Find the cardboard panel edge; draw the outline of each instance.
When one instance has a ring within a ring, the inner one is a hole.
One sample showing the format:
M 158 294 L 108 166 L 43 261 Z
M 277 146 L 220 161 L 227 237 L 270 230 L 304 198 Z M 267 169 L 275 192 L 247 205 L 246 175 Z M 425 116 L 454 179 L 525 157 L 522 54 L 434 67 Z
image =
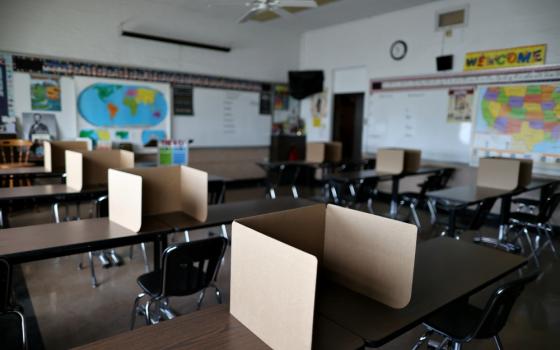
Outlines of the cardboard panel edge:
M 67 150 L 65 153 L 66 182 L 66 185 L 74 190 L 81 191 L 83 187 L 83 157 L 82 153 Z
M 109 168 L 108 173 L 109 212 L 109 220 L 114 222 L 135 232 L 139 232 L 142 225 L 142 177 L 137 175 Z

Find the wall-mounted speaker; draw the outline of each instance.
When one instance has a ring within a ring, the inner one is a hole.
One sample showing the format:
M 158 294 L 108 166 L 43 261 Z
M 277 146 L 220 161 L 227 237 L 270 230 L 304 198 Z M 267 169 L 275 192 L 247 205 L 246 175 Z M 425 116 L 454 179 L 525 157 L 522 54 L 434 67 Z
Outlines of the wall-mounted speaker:
M 453 69 L 453 55 L 447 55 L 443 56 L 436 57 L 436 61 L 437 71 L 445 71 Z

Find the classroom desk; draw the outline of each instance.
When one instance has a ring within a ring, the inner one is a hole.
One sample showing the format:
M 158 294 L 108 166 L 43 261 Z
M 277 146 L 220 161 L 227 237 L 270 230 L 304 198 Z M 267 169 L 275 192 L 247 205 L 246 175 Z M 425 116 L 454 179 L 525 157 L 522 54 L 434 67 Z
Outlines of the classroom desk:
M 55 171 L 51 172 L 47 171 L 44 167 L 40 166 L 29 166 L 31 167 L 8 168 L 0 168 L 0 178 L 12 179 L 16 180 L 20 178 L 26 178 L 32 180 L 38 178 L 59 178 L 61 181 L 61 183 L 64 183 L 64 178 L 65 172 L 61 171 Z
M 229 313 L 228 305 L 219 305 L 210 307 L 154 325 L 137 329 L 104 339 L 76 348 L 80 350 L 113 349 L 137 349 L 148 350 L 171 349 L 221 349 L 225 350 L 270 349 L 267 345 Z M 356 336 L 346 331 L 335 324 L 324 318 L 320 318 L 315 321 L 314 329 L 313 348 L 318 349 L 338 350 L 343 349 L 357 349 L 363 346 L 362 340 Z
M 411 302 L 403 309 L 393 309 L 372 299 L 331 282 L 321 281 L 317 292 L 316 310 L 321 315 L 362 338 L 368 347 L 379 347 L 423 322 L 429 315 L 452 302 L 471 295 L 481 290 L 522 266 L 526 263 L 526 258 L 486 247 L 445 237 L 441 237 L 417 244 Z
M 455 237 L 456 227 L 456 212 L 459 210 L 487 199 L 497 198 L 501 199 L 500 216 L 499 241 L 505 241 L 507 233 L 507 229 L 511 210 L 511 203 L 512 197 L 523 193 L 535 190 L 541 190 L 541 203 L 550 195 L 549 191 L 551 186 L 559 182 L 560 180 L 544 179 L 534 179 L 526 186 L 512 191 L 481 187 L 474 185 L 470 185 L 453 187 L 436 191 L 428 192 L 427 196 L 440 202 L 449 209 L 448 228 L 448 234 Z
M 413 172 L 397 174 L 391 174 L 375 171 L 377 170 L 363 170 L 359 171 L 335 173 L 328 176 L 328 179 L 340 183 L 345 183 L 349 185 L 353 185 L 366 179 L 370 179 L 374 178 L 383 181 L 392 180 L 392 186 L 389 216 L 394 219 L 397 215 L 399 195 L 399 191 L 400 179 L 411 176 L 435 174 L 450 168 L 430 166 L 424 166 Z

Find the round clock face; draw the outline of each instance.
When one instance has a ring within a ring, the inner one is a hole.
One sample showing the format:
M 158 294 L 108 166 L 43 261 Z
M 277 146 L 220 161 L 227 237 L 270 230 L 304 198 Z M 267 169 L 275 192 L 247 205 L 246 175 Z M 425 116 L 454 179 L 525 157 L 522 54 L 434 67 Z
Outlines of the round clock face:
M 400 60 L 404 58 L 407 52 L 407 46 L 405 42 L 401 40 L 399 40 L 394 42 L 391 46 L 390 51 L 391 57 L 395 60 Z

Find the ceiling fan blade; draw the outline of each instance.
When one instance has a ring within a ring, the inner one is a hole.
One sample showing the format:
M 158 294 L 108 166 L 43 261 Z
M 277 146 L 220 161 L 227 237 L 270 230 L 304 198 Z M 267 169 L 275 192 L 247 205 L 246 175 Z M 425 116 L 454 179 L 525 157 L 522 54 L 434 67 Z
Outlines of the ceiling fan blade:
M 248 21 L 252 16 L 262 11 L 259 9 L 251 9 L 240 18 L 239 17 L 238 23 L 244 23 Z
M 278 4 L 278 6 L 285 7 L 292 7 L 309 8 L 313 8 L 318 7 L 317 3 L 313 0 L 280 0 Z
M 273 8 L 269 10 L 275 13 L 281 17 L 285 19 L 290 19 L 295 16 L 282 8 L 278 7 L 279 8 Z

